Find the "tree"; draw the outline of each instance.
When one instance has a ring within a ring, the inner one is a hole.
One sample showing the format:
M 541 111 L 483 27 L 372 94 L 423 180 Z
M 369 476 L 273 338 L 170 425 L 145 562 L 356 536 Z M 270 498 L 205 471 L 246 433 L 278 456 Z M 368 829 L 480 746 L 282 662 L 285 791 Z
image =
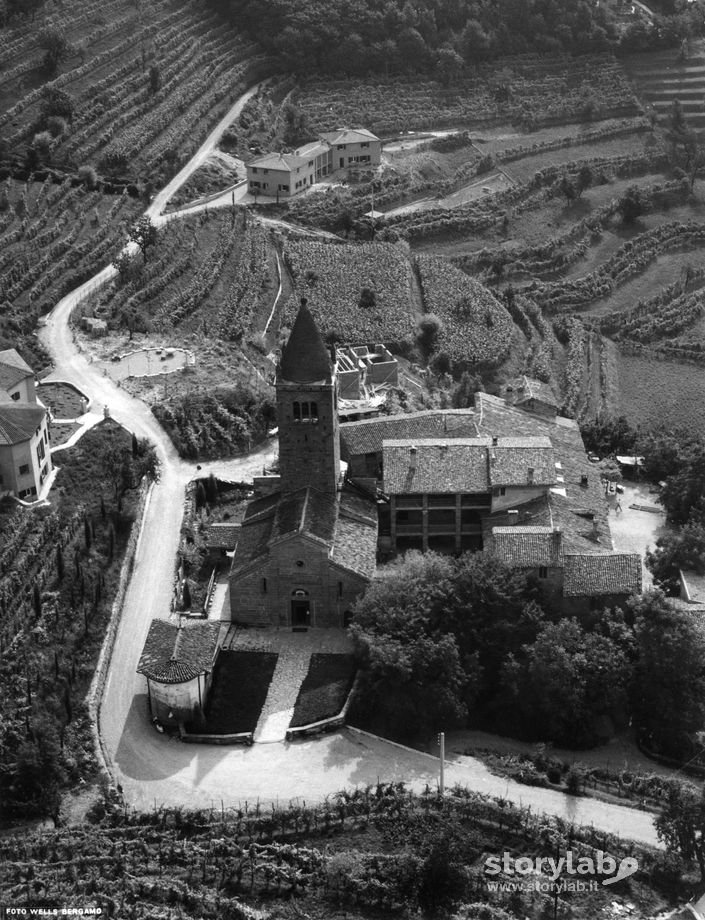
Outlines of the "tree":
M 568 204 L 572 203 L 578 196 L 574 182 L 567 174 L 564 174 L 559 183 L 559 192 L 565 197 Z
M 437 52 L 436 63 L 436 67 L 440 81 L 445 86 L 451 85 L 459 76 L 463 70 L 464 62 L 462 58 L 456 51 L 451 48 L 442 48 Z
M 687 124 L 680 101 L 676 99 L 673 103 L 666 133 L 666 137 L 671 145 L 671 154 L 674 161 L 683 168 L 688 177 L 691 189 L 692 189 L 699 172 L 705 167 L 705 149 L 701 143 L 697 132 Z
M 78 177 L 85 187 L 87 189 L 92 191 L 96 189 L 98 182 L 98 176 L 94 167 L 90 165 L 84 165 L 78 168 Z
M 43 131 L 36 134 L 33 139 L 32 145 L 36 151 L 39 158 L 42 162 L 48 162 L 50 158 L 53 138 L 49 131 Z
M 505 694 L 505 705 L 515 719 L 515 726 L 529 736 L 573 747 L 591 746 L 599 740 L 599 720 L 623 708 L 625 704 L 630 667 L 625 654 L 609 637 L 584 631 L 575 618 L 545 625 L 535 642 L 524 648 L 518 657 L 510 656 L 502 671 Z
M 376 294 L 373 288 L 365 286 L 360 290 L 359 307 L 363 309 L 372 309 L 376 304 Z
M 129 241 L 135 243 L 143 255 L 143 261 L 146 263 L 148 259 L 148 253 L 151 248 L 155 246 L 158 240 L 158 233 L 157 229 L 148 215 L 143 215 L 136 224 L 133 225 L 129 232 Z
M 587 164 L 583 164 L 578 173 L 575 183 L 575 188 L 577 197 L 580 198 L 585 190 L 587 190 L 593 184 L 594 176 L 592 168 Z
M 56 88 L 52 86 L 45 86 L 42 90 L 41 96 L 42 100 L 41 104 L 42 122 L 47 121 L 50 117 L 55 116 L 66 119 L 69 123 L 72 121 L 75 110 L 75 103 L 73 97 L 65 91 Z
M 421 317 L 417 324 L 417 341 L 424 355 L 428 358 L 435 348 L 438 338 L 443 329 L 443 324 L 440 318 L 432 312 Z
M 659 538 L 653 551 L 649 550 L 646 555 L 646 563 L 653 575 L 655 585 L 671 596 L 677 596 L 679 589 L 679 569 L 692 570 L 700 574 L 705 574 L 705 524 L 699 520 L 691 520 L 674 533 L 670 532 Z
M 636 184 L 628 187 L 624 195 L 619 201 L 617 207 L 617 211 L 621 214 L 623 223 L 628 224 L 634 223 L 646 210 L 646 202 L 642 192 Z
M 153 95 L 157 93 L 161 86 L 161 72 L 159 67 L 155 62 L 149 66 L 149 83 L 150 91 Z
M 117 509 L 121 510 L 123 497 L 129 491 L 138 487 L 143 477 L 153 481 L 159 481 L 159 463 L 154 446 L 144 439 L 138 439 L 138 456 L 133 456 L 131 448 L 125 445 L 109 444 L 104 450 L 101 459 L 101 466 L 104 471 L 104 481 L 112 490 Z
M 635 724 L 646 745 L 655 752 L 681 759 L 692 757 L 694 734 L 702 729 L 705 719 L 705 639 L 695 619 L 671 606 L 661 591 L 651 591 L 628 602 L 634 616 L 637 645 L 637 657 L 631 689 L 632 709 Z
M 53 75 L 56 71 L 59 64 L 72 52 L 72 47 L 65 34 L 61 29 L 52 26 L 48 26 L 42 29 L 38 36 L 38 45 L 45 50 L 44 59 L 44 66 L 46 71 L 49 75 Z
M 672 783 L 668 785 L 667 799 L 662 811 L 655 821 L 658 836 L 666 845 L 671 852 L 676 853 L 689 862 L 696 861 L 700 871 L 701 881 L 705 881 L 705 788 L 698 789 L 687 783 Z

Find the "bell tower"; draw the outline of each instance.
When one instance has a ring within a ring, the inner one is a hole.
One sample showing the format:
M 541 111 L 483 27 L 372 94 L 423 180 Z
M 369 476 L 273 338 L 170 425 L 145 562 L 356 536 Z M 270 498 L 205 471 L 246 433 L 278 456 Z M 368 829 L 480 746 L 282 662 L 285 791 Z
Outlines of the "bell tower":
M 308 487 L 333 495 L 337 492 L 340 475 L 340 456 L 336 382 L 330 356 L 308 308 L 306 299 L 302 298 L 300 308 L 277 369 L 276 388 L 279 441 L 279 459 L 281 490 L 284 494 Z

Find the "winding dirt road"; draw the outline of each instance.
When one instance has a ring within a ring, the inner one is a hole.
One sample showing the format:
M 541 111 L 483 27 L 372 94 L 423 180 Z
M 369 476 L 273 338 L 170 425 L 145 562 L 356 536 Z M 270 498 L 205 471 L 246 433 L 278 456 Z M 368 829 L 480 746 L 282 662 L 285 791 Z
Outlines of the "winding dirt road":
M 99 728 L 114 782 L 121 784 L 126 801 L 140 809 L 162 804 L 191 806 L 235 805 L 245 800 L 284 801 L 300 797 L 313 802 L 348 786 L 373 784 L 378 781 L 404 780 L 417 789 L 437 783 L 438 759 L 349 729 L 322 738 L 293 743 L 260 744 L 247 749 L 184 744 L 156 733 L 149 722 L 145 681 L 135 671 L 151 618 L 169 616 L 185 485 L 196 474 L 195 466 L 182 461 L 148 407 L 119 388 L 77 349 L 68 323 L 72 309 L 91 291 L 115 275 L 111 265 L 59 302 L 40 331 L 40 339 L 52 356 L 55 368 L 50 378 L 71 381 L 100 405 L 108 405 L 112 416 L 129 429 L 155 444 L 161 464 L 161 477 L 151 493 L 100 707 Z M 535 789 L 492 776 L 478 760 L 459 756 L 447 767 L 447 781 L 524 803 L 540 810 L 653 845 L 658 843 L 650 814 L 589 799 L 575 799 L 550 790 Z M 147 213 L 158 223 L 171 196 L 210 154 L 223 132 L 258 88 L 254 86 L 237 101 L 188 165 L 156 196 Z M 242 481 L 252 479 L 272 457 L 274 445 L 270 443 L 244 458 L 203 464 L 201 473 Z

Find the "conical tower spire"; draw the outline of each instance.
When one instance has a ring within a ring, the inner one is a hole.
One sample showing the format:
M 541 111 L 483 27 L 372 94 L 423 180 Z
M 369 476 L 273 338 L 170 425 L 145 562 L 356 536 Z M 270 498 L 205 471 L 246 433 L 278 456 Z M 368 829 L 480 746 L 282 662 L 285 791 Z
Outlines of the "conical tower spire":
M 283 350 L 279 367 L 279 378 L 292 383 L 312 383 L 318 381 L 330 381 L 332 377 L 331 359 L 315 322 L 308 308 L 306 298 L 302 298 L 300 307 L 289 338 Z

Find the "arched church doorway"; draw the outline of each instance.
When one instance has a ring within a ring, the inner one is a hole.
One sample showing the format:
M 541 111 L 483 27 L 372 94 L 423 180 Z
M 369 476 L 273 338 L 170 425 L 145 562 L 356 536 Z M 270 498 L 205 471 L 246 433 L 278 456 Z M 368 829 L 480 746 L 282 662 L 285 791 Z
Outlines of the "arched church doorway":
M 310 601 L 309 602 L 308 592 L 302 589 L 298 589 L 292 592 L 291 603 L 291 622 L 293 627 L 310 626 L 311 622 Z

